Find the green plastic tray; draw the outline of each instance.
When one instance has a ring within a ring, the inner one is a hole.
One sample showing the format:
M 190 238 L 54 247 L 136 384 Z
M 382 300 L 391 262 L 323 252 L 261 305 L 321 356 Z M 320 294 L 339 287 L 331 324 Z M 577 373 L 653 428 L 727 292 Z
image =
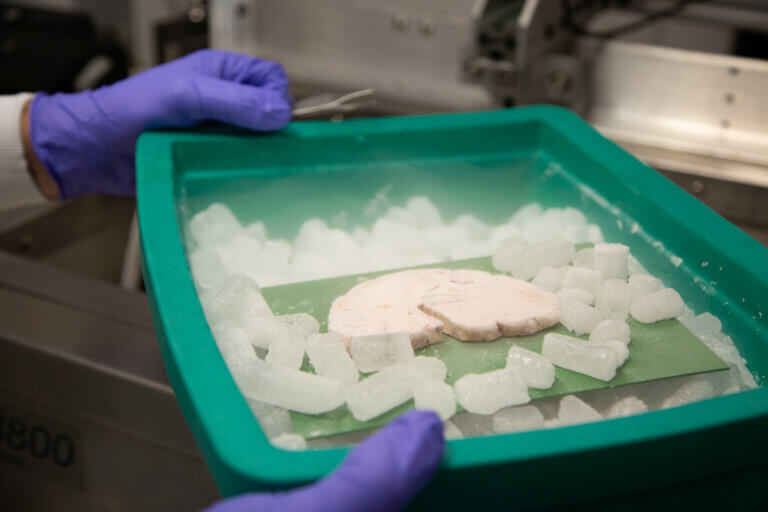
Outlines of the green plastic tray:
M 293 123 L 278 134 L 257 135 L 223 131 L 202 133 L 167 132 L 143 134 L 137 148 L 138 205 L 146 283 L 168 376 L 189 425 L 223 494 L 290 488 L 321 478 L 335 468 L 349 450 L 342 448 L 289 453 L 272 447 L 266 440 L 220 356 L 204 318 L 187 265 L 182 222 L 214 200 L 226 202 L 244 222 L 263 218 L 272 236 L 290 236 L 308 216 L 332 219 L 342 209 L 363 223 L 365 205 L 376 192 L 389 185 L 393 204 L 417 193 L 428 195 L 448 218 L 468 211 L 487 222 L 500 223 L 521 205 L 536 200 L 546 207 L 575 206 L 603 228 L 606 239 L 625 243 L 649 270 L 680 292 L 688 306 L 717 315 L 758 377 L 768 371 L 768 330 L 762 313 L 768 296 L 768 250 L 652 170 L 598 134 L 575 115 L 559 108 L 540 106 L 494 112 L 349 121 Z M 573 427 L 451 441 L 439 472 L 413 505 L 425 509 L 527 506 L 553 506 L 651 489 L 760 464 L 768 459 L 768 389 L 762 388 L 667 410 Z

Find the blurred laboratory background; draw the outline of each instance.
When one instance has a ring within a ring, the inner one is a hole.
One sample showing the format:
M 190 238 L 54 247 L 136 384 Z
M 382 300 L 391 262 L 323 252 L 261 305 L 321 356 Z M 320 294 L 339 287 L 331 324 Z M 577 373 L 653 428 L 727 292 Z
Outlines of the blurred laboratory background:
M 202 48 L 220 48 L 276 60 L 287 69 L 297 107 L 310 107 L 355 90 L 373 89 L 373 97 L 317 114 L 341 123 L 347 117 L 394 115 L 506 108 L 547 102 L 575 110 L 606 136 L 660 172 L 767 246 L 768 242 L 768 3 L 764 0 L 332 0 L 39 0 L 0 3 L 0 95 L 23 91 L 72 92 L 103 86 Z M 0 190 L 0 417 L 17 419 L 2 425 L 50 439 L 54 448 L 44 457 L 0 449 L 0 500 L 12 510 L 190 510 L 210 504 L 219 494 L 183 418 L 165 375 L 143 287 L 133 198 L 97 197 L 4 210 Z

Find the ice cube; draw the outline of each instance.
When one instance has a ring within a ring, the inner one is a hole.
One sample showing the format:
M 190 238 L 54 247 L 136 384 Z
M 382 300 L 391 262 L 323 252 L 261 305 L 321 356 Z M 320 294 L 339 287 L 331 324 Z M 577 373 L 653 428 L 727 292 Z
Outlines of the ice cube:
M 301 314 L 282 315 L 278 317 L 270 316 L 257 316 L 246 320 L 245 325 L 245 329 L 253 345 L 263 348 L 269 348 L 275 340 L 283 338 L 298 339 L 306 340 L 309 335 L 319 332 L 319 324 L 311 315 L 300 313 Z
M 491 233 L 491 246 L 494 252 L 507 240 L 512 239 L 516 239 L 518 238 L 522 240 L 521 235 L 521 231 L 519 227 L 513 224 L 504 224 L 494 228 Z
M 495 269 L 499 271 L 516 274 L 521 274 L 525 254 L 528 248 L 527 242 L 518 236 L 504 241 L 496 248 L 492 258 L 492 264 Z
M 540 217 L 541 225 L 546 227 L 543 234 L 547 237 L 540 239 L 552 238 L 560 236 L 564 230 L 571 226 L 570 221 L 570 215 L 566 214 L 564 210 L 557 208 L 551 208 L 544 211 L 543 215 Z
M 206 209 L 194 215 L 188 224 L 187 228 L 191 237 L 199 248 L 216 248 L 228 242 L 243 230 L 241 225 L 229 209 L 221 203 L 213 203 Z
M 676 318 L 684 325 L 690 329 L 689 326 L 690 323 L 696 315 L 694 311 L 686 305 L 684 305 L 682 313 Z
M 262 249 L 255 253 L 249 255 L 253 261 L 251 266 L 261 275 L 279 275 L 287 272 L 289 265 L 289 261 L 292 255 L 292 249 L 291 244 L 284 240 L 276 239 L 266 241 Z
M 591 332 L 604 316 L 602 311 L 578 301 L 570 300 L 566 298 L 560 297 L 559 302 L 559 317 L 560 323 L 571 331 L 578 335 L 582 335 Z
M 371 231 L 371 239 L 370 244 L 386 246 L 400 251 L 407 254 L 411 254 L 421 251 L 427 246 L 422 231 L 414 227 L 413 223 L 399 223 L 387 218 L 380 218 L 374 224 Z
M 299 313 L 295 314 L 281 315 L 277 317 L 277 319 L 287 324 L 300 336 L 306 338 L 313 334 L 317 334 L 320 328 L 319 323 L 313 316 L 305 313 Z
M 645 274 L 635 274 L 630 276 L 629 281 L 630 300 L 634 300 L 654 292 L 661 289 L 662 287 L 661 281 L 651 275 Z
M 248 236 L 257 241 L 261 243 L 265 243 L 267 239 L 266 234 L 266 229 L 264 223 L 260 221 L 258 221 L 251 224 L 244 228 L 244 233 Z
M 648 274 L 648 272 L 631 253 L 628 258 L 628 273 L 630 276 L 640 274 Z
M 590 376 L 607 382 L 613 379 L 619 366 L 628 355 L 626 347 L 620 342 L 611 342 L 596 344 L 588 342 L 575 338 L 553 333 L 547 333 L 544 338 L 542 346 L 542 355 L 548 359 L 554 364 L 563 368 Z
M 713 384 L 708 380 L 701 378 L 696 378 L 687 381 L 681 385 L 661 402 L 660 408 L 667 408 L 679 406 L 685 404 L 710 398 L 715 395 L 715 390 Z
M 331 257 L 340 259 L 340 261 L 349 261 L 357 257 L 361 252 L 361 248 L 351 235 L 344 231 L 337 229 L 331 229 L 325 235 L 323 244 L 314 248 L 314 251 L 331 256 Z
M 423 356 L 417 356 L 411 360 L 409 364 L 416 372 L 416 377 L 419 381 L 424 380 L 431 380 L 444 381 L 447 374 L 447 368 L 444 362 L 435 357 Z
M 526 221 L 523 226 L 523 237 L 530 243 L 535 244 L 555 238 L 567 239 L 569 233 L 565 232 L 564 228 L 555 215 L 549 215 L 545 214 L 544 216 Z
M 575 252 L 572 262 L 573 266 L 578 267 L 594 269 L 594 248 L 585 248 Z
M 315 371 L 319 375 L 337 380 L 346 385 L 357 383 L 359 379 L 359 373 L 355 364 L 349 355 L 344 344 L 335 334 L 329 333 L 325 334 L 311 334 L 307 341 L 306 352 Z
M 683 312 L 684 305 L 680 295 L 674 290 L 670 288 L 660 290 L 633 300 L 630 305 L 630 312 L 633 318 L 642 323 L 652 323 L 679 316 Z
M 435 206 L 427 197 L 421 196 L 414 196 L 409 199 L 406 204 L 406 210 L 413 216 L 415 224 L 413 225 L 418 229 L 423 229 L 438 226 L 442 224 L 442 219 L 438 210 Z
M 543 267 L 553 267 L 557 268 L 568 264 L 572 259 L 574 252 L 574 246 L 572 242 L 560 239 L 553 239 L 541 242 L 531 247 L 524 252 L 522 264 L 519 268 L 513 269 L 512 273 L 515 278 L 520 279 L 531 280 Z
M 228 274 L 242 274 L 252 276 L 258 275 L 259 269 L 259 265 L 254 256 L 259 254 L 263 249 L 261 243 L 245 235 L 240 234 L 236 236 L 226 244 L 219 247 L 216 252 L 224 268 Z
M 628 273 L 628 260 L 629 250 L 627 246 L 621 244 L 609 243 L 601 243 L 594 246 L 594 259 L 595 269 L 601 272 L 604 279 L 621 279 L 626 280 Z
M 579 210 L 571 207 L 567 207 L 562 210 L 561 220 L 565 225 L 580 226 L 588 224 L 585 215 Z
M 322 247 L 325 241 L 325 238 L 330 229 L 326 223 L 322 220 L 317 218 L 312 218 L 305 221 L 300 227 L 293 246 L 296 251 L 313 251 L 318 247 Z
M 645 402 L 634 396 L 628 396 L 619 400 L 610 406 L 607 412 L 607 417 L 621 417 L 648 412 L 648 407 Z
M 536 275 L 532 281 L 532 283 L 540 288 L 553 292 L 558 291 L 561 287 L 562 282 L 565 272 L 568 267 L 563 266 L 558 268 L 546 267 L 540 270 Z
M 576 244 L 582 244 L 590 241 L 590 230 L 588 225 L 570 225 L 563 228 L 561 235 L 564 238 Z
M 685 325 L 692 332 L 699 337 L 706 336 L 715 336 L 721 332 L 722 325 L 719 319 L 713 315 L 705 312 L 694 317 Z
M 456 413 L 456 402 L 453 389 L 450 385 L 438 380 L 429 380 L 423 382 L 415 387 L 413 395 L 416 409 L 435 411 L 444 422 Z
M 292 257 L 288 272 L 291 281 L 308 281 L 333 276 L 335 271 L 335 263 L 325 256 L 315 253 L 297 253 Z M 272 284 L 276 284 L 283 281 L 277 281 Z
M 367 244 L 370 240 L 370 233 L 365 229 L 356 225 L 352 233 L 352 237 L 358 245 L 362 247 Z
M 306 345 L 306 339 L 290 328 L 286 333 L 272 340 L 269 346 L 265 361 L 274 364 L 297 370 L 302 366 Z
M 308 447 L 305 440 L 301 435 L 294 433 L 283 433 L 276 437 L 269 439 L 270 443 L 279 448 L 285 450 L 293 451 L 304 450 Z
M 628 285 L 625 280 L 617 279 L 609 279 L 602 284 L 599 292 L 596 298 L 596 308 L 601 310 L 607 318 L 625 321 L 629 315 L 630 293 Z
M 592 224 L 588 225 L 588 242 L 594 244 L 602 243 L 604 239 L 603 238 L 602 232 L 599 226 Z
M 355 384 L 346 388 L 344 394 L 347 405 L 350 411 L 358 421 L 366 421 L 376 417 L 410 399 L 414 393 L 409 377 L 409 369 L 402 365 L 398 365 L 383 370 L 359 381 Z
M 263 432 L 268 438 L 272 438 L 284 433 L 289 433 L 294 431 L 293 424 L 287 410 L 267 403 L 252 399 L 246 397 L 246 401 L 257 420 Z
M 544 418 L 542 414 L 536 406 L 522 406 L 503 409 L 494 414 L 492 421 L 494 431 L 499 433 L 506 432 L 512 432 L 532 430 L 544 427 Z
M 309 414 L 320 414 L 335 409 L 344 403 L 343 385 L 338 381 L 257 360 L 249 363 L 239 362 L 229 365 L 230 370 L 242 393 L 247 397 L 298 412 Z
M 718 374 L 729 374 L 731 382 L 723 387 L 733 387 L 734 385 L 742 389 L 752 389 L 756 387 L 756 382 L 754 377 L 746 365 L 746 361 L 737 350 L 731 338 L 721 333 L 711 335 L 704 335 L 700 337 L 701 341 L 726 363 L 732 368 L 727 372 L 718 372 Z
M 194 281 L 199 288 L 208 289 L 219 287 L 226 281 L 227 275 L 222 263 L 215 251 L 204 249 L 196 249 L 189 254 L 189 261 Z
M 567 425 L 597 421 L 603 417 L 594 409 L 575 395 L 567 395 L 561 399 L 558 415 L 558 420 L 561 425 Z
M 246 320 L 244 328 L 252 344 L 257 347 L 268 349 L 275 340 L 279 339 L 300 337 L 287 323 L 283 322 L 272 316 L 262 316 L 250 318 Z
M 490 415 L 469 413 L 462 413 L 454 416 L 451 420 L 465 437 L 472 437 L 486 435 L 492 433 L 492 416 Z
M 265 361 L 295 369 L 299 369 L 303 362 L 307 336 L 319 331 L 319 325 L 315 319 L 308 314 L 301 314 L 287 315 L 275 318 L 267 317 L 258 318 L 246 324 L 246 330 L 252 343 L 260 347 L 269 349 Z
M 746 365 L 746 364 L 743 360 L 742 363 L 734 370 L 738 372 L 739 377 L 738 379 L 741 389 L 753 389 L 757 387 L 757 383 L 754 375 L 750 371 Z
M 506 367 L 519 373 L 525 382 L 527 386 L 539 389 L 549 389 L 554 384 L 555 376 L 555 370 L 553 365 L 548 359 L 537 353 L 518 346 L 511 346 L 508 352 Z
M 540 204 L 536 203 L 531 203 L 521 208 L 515 213 L 511 219 L 511 223 L 520 226 L 531 219 L 538 217 L 542 215 L 542 208 Z
M 604 319 L 598 323 L 590 333 L 589 338 L 590 342 L 597 343 L 602 343 L 610 341 L 619 341 L 629 346 L 630 341 L 630 329 L 626 322 L 620 320 L 610 319 Z
M 501 369 L 479 374 L 467 374 L 458 379 L 454 385 L 454 390 L 457 402 L 468 412 L 482 414 L 491 414 L 504 407 L 527 403 L 530 399 L 525 381 L 512 369 Z
M 397 224 L 410 226 L 414 226 L 416 221 L 415 216 L 405 208 L 395 207 L 393 206 L 388 209 L 386 213 L 381 219 L 393 222 Z
M 582 267 L 568 267 L 565 272 L 562 283 L 562 288 L 574 288 L 588 290 L 594 297 L 598 294 L 602 280 L 602 274 L 595 270 Z
M 414 358 L 414 354 L 409 333 L 387 333 L 356 337 L 351 338 L 350 353 L 359 370 L 364 373 L 378 371 L 391 366 L 408 363 Z
M 704 334 L 699 336 L 701 341 L 725 362 L 731 366 L 738 366 L 745 362 L 734 345 L 730 337 L 726 336 L 721 333 L 715 333 L 713 334 Z
M 573 301 L 580 302 L 589 306 L 593 305 L 595 299 L 593 294 L 586 290 L 578 288 L 563 288 L 557 292 L 558 299 L 564 301 Z
M 487 239 L 490 234 L 490 227 L 472 215 L 460 215 L 455 221 L 450 224 L 450 229 L 457 233 L 463 233 L 465 238 L 472 241 L 478 241 Z
M 210 325 L 215 325 L 222 322 L 229 321 L 244 327 L 246 322 L 251 319 L 272 316 L 272 312 L 260 292 L 258 284 L 249 277 L 241 275 L 235 275 L 229 277 L 221 287 L 210 292 L 203 301 L 204 311 Z
M 243 329 L 230 322 L 225 322 L 212 327 L 211 330 L 217 345 L 225 361 L 229 362 L 241 360 L 247 360 L 257 357 L 253 347 L 250 342 L 246 333 Z
M 627 345 L 622 341 L 610 340 L 612 341 L 600 342 L 594 342 L 590 343 L 592 347 L 604 349 L 610 351 L 614 357 L 614 363 L 618 369 L 620 367 L 626 362 L 629 357 L 629 350 Z
M 462 433 L 454 423 L 450 420 L 444 422 L 444 438 L 447 440 L 458 439 L 462 439 L 465 437 Z

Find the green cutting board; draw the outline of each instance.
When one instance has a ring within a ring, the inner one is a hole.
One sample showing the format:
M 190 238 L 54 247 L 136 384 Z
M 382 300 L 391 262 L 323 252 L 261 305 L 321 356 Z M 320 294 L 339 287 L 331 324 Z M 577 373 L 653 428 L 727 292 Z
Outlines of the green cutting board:
M 628 322 L 631 331 L 630 358 L 612 381 L 606 382 L 556 366 L 556 383 L 548 390 L 529 390 L 532 400 L 675 377 L 728 369 L 727 365 L 676 319 L 649 324 L 642 324 L 630 318 Z M 443 361 L 448 369 L 447 382 L 452 384 L 464 374 L 484 372 L 504 367 L 508 350 L 514 344 L 540 353 L 544 334 L 553 332 L 572 335 L 566 328 L 559 325 L 533 335 L 503 338 L 488 342 L 462 342 L 445 334 L 443 342 L 417 350 L 417 355 L 434 356 Z M 327 317 L 333 300 L 361 282 L 395 271 L 386 271 L 297 283 L 263 288 L 263 295 L 275 314 L 307 313 L 315 317 L 321 324 L 321 332 L 327 331 Z M 321 415 L 310 415 L 292 412 L 291 416 L 297 432 L 308 439 L 374 428 L 385 424 L 403 412 L 413 408 L 413 402 L 409 401 L 394 409 L 365 423 L 356 420 L 345 406 Z M 492 266 L 490 256 L 416 267 L 423 268 L 472 269 L 496 273 Z M 305 357 L 302 370 L 313 372 L 313 368 Z

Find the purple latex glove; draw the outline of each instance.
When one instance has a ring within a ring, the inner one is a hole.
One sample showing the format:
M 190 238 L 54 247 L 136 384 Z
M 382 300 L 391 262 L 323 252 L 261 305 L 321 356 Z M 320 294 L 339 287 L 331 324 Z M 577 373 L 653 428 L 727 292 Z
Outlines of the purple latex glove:
M 423 411 L 412 411 L 400 417 L 362 443 L 352 451 L 334 473 L 312 485 L 288 492 L 280 493 L 248 494 L 222 501 L 209 508 L 207 512 L 301 511 L 307 512 L 320 511 L 345 512 L 349 511 L 386 512 L 401 510 L 429 480 L 439 464 L 444 444 L 442 422 L 435 413 Z
M 74 94 L 37 94 L 31 103 L 30 118 L 31 139 L 35 151 L 58 185 L 63 200 L 93 193 L 130 195 L 135 193 L 134 151 L 137 137 L 146 129 L 162 127 L 185 127 L 209 120 L 214 120 L 257 131 L 271 131 L 283 127 L 291 118 L 291 100 L 288 90 L 288 78 L 279 63 L 216 50 L 202 50 L 172 62 L 151 69 L 109 86 Z

